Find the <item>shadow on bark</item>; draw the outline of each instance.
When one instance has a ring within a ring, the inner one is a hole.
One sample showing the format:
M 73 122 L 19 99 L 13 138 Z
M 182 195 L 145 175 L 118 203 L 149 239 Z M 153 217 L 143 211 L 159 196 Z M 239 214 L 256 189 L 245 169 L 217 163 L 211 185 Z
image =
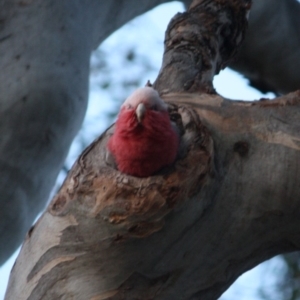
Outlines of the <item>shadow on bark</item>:
M 299 195 L 298 181 L 300 166 L 299 112 L 300 93 L 296 92 L 272 101 L 266 100 L 251 102 L 231 101 L 215 94 L 212 84 L 213 76 L 228 63 L 241 43 L 247 24 L 246 17 L 250 8 L 249 1 L 194 0 L 188 12 L 176 15 L 171 21 L 166 33 L 164 58 L 162 67 L 154 86 L 168 103 L 171 118 L 177 125 L 181 134 L 181 151 L 174 165 L 149 178 L 137 178 L 123 174 L 106 163 L 106 143 L 113 130 L 113 126 L 84 151 L 73 167 L 59 192 L 38 222 L 29 232 L 12 272 L 5 299 L 216 299 L 244 272 L 276 254 L 298 250 L 300 241 Z

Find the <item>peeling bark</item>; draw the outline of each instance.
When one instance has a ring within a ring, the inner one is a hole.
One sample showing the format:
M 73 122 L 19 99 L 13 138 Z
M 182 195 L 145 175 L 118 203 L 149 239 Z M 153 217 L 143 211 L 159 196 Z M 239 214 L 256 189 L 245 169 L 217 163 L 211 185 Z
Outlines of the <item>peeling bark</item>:
M 58 1 L 48 0 L 1 0 L 0 5 L 0 166 L 0 266 L 17 249 L 37 215 L 44 207 L 68 152 L 71 143 L 82 123 L 87 104 L 90 53 L 110 34 L 132 18 L 166 1 L 160 0 L 140 0 L 137 6 L 135 0 L 120 1 L 116 0 L 105 1 L 91 0 Z
M 92 0 L 84 1 L 76 0 L 70 5 L 69 1 L 35 0 L 2 0 L 0 7 L 0 151 L 0 265 L 17 248 L 36 216 L 44 206 L 73 139 L 81 125 L 86 108 L 88 73 L 90 53 L 110 34 L 132 18 L 166 1 L 162 0 L 140 0 L 137 6 L 135 0 L 120 1 L 116 0 L 104 1 Z M 272 90 L 278 93 L 287 93 L 299 87 L 299 41 L 297 32 L 299 26 L 299 4 L 295 0 L 255 1 L 250 17 L 249 33 L 237 61 L 231 65 L 250 79 L 251 84 L 263 91 Z M 193 66 L 193 72 L 199 75 L 199 70 Z M 187 87 L 194 83 L 192 79 L 187 82 Z M 182 1 L 189 5 L 191 0 Z
M 171 21 L 166 32 L 165 39 L 165 47 L 162 67 L 154 86 L 161 94 L 173 92 L 203 92 L 210 93 L 214 92 L 212 82 L 214 75 L 219 73 L 220 70 L 226 67 L 228 63 L 236 53 L 244 37 L 247 24 L 247 18 L 250 8 L 250 1 L 237 1 L 233 6 L 231 1 L 204 1 L 200 0 L 192 2 L 188 11 L 184 13 L 178 13 Z
M 105 299 L 124 291 L 137 280 L 141 282 L 141 288 L 133 288 L 127 296 L 129 300 L 140 294 L 153 297 L 168 279 L 172 276 L 160 271 L 151 270 L 153 264 L 162 259 L 160 268 L 165 269 L 163 259 L 164 254 L 170 247 L 170 242 L 177 243 L 178 234 L 184 235 L 186 227 L 180 225 L 180 219 L 184 220 L 188 216 L 190 226 L 204 211 L 208 204 L 196 196 L 204 185 L 209 182 L 212 168 L 211 161 L 213 149 L 210 137 L 194 112 L 183 107 L 178 108 L 180 115 L 176 112 L 177 107 L 173 105 L 173 112 L 183 131 L 182 146 L 189 154 L 182 152 L 177 164 L 173 167 L 166 169 L 156 176 L 142 179 L 125 175 L 113 169 L 105 163 L 106 145 L 111 130 L 104 134 L 88 148 L 84 152 L 77 161 L 57 196 L 53 199 L 47 211 L 29 233 L 15 267 L 8 289 L 8 299 L 57 299 L 64 295 L 67 299 L 74 295 L 76 299 Z M 76 280 L 77 274 L 82 274 L 82 279 L 90 283 L 84 289 L 80 278 Z M 186 207 L 186 201 L 192 198 L 195 206 Z M 46 242 L 41 248 L 40 239 L 47 234 Z M 179 216 L 175 215 L 174 210 L 179 211 Z M 25 267 L 23 264 L 25 257 L 27 262 Z M 136 266 L 136 270 L 132 268 L 132 264 Z M 78 282 L 75 286 L 73 279 Z M 117 288 L 122 285 L 120 292 Z M 148 295 L 148 287 L 151 291 Z
M 213 93 L 211 86 L 212 74 L 225 64 L 234 52 L 245 27 L 245 16 L 249 7 L 248 1 L 196 0 L 191 3 L 191 11 L 201 8 L 210 28 L 209 15 L 213 10 L 204 10 L 214 2 L 217 12 L 235 11 L 237 32 L 228 30 L 225 23 L 220 27 L 233 34 L 232 46 L 225 56 L 220 55 L 224 46 L 215 47 L 215 55 L 208 46 L 208 53 L 205 57 L 192 47 L 184 47 L 188 52 L 173 51 L 179 66 L 171 71 L 180 74 L 169 81 L 166 75 L 170 70 L 170 64 L 164 62 L 155 86 L 169 104 L 170 118 L 176 123 L 181 135 L 181 151 L 174 165 L 149 178 L 137 178 L 123 174 L 108 165 L 105 160 L 107 140 L 113 132 L 113 126 L 83 152 L 71 170 L 61 189 L 39 221 L 29 232 L 12 272 L 5 300 L 42 299 L 195 299 L 207 300 L 217 299 L 241 274 L 265 260 L 280 253 L 298 250 L 300 246 L 300 189 L 298 179 L 300 174 L 299 91 L 272 101 L 265 99 L 254 102 L 231 101 Z M 207 59 L 207 69 L 196 68 L 195 82 L 186 89 L 183 73 L 190 77 L 190 69 L 195 70 L 195 61 Z M 176 26 L 170 26 L 167 35 L 164 60 L 168 59 L 168 53 L 177 42 L 180 30 L 170 33 Z M 222 45 L 224 31 L 217 30 L 218 34 L 211 38 Z M 177 16 L 182 24 L 192 24 L 187 20 L 180 19 L 194 17 L 192 13 Z M 225 19 L 231 24 L 232 18 L 216 18 L 215 14 L 211 14 L 212 22 Z M 184 33 L 178 42 L 185 44 Z M 224 57 L 224 63 L 218 57 Z M 210 66 L 214 71 L 208 72 Z
M 80 299 L 177 299 L 216 299 L 244 272 L 276 254 L 297 250 L 300 246 L 299 190 L 298 183 L 300 155 L 299 116 L 300 92 L 273 101 L 243 102 L 232 102 L 216 95 L 174 94 L 165 95 L 165 100 L 173 102 L 173 110 L 178 107 L 181 116 L 177 122 L 183 121 L 181 140 L 187 153 L 182 152 L 175 165 L 150 178 L 140 179 L 122 174 L 105 164 L 105 145 L 113 128 L 103 135 L 83 153 L 45 214 L 29 233 L 11 275 L 6 299 L 52 299 L 62 297 Z

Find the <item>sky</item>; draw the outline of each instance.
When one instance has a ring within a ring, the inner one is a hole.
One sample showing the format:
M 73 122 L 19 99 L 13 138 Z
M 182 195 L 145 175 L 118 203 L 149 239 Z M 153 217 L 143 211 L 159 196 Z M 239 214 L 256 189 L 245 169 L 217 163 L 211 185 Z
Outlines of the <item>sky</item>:
M 127 75 L 130 68 L 130 74 L 138 77 L 146 83 L 149 78 L 152 83 L 154 81 L 161 64 L 163 49 L 164 32 L 170 19 L 179 11 L 183 11 L 183 5 L 179 2 L 173 2 L 161 5 L 147 13 L 135 19 L 110 36 L 100 47 L 100 50 L 110 55 L 108 57 L 110 69 L 115 70 L 111 75 L 114 81 L 117 82 Z M 111 99 L 124 92 L 117 84 L 114 90 L 114 96 L 111 95 L 111 90 L 104 91 L 97 86 L 97 82 L 103 79 L 103 73 L 92 72 L 90 80 L 90 92 L 88 109 L 82 128 L 72 144 L 66 164 L 70 167 L 82 150 L 82 146 L 90 143 L 106 129 L 112 122 L 110 115 L 117 111 L 120 103 Z M 270 263 L 261 265 L 242 275 L 232 287 L 222 296 L 222 300 L 258 300 L 258 288 L 265 279 L 268 273 L 268 279 L 267 284 L 271 286 L 275 284 L 276 272 L 279 272 L 280 259 L 274 258 Z M 263 95 L 256 90 L 248 86 L 247 81 L 238 74 L 226 68 L 225 70 L 215 77 L 214 85 L 218 93 L 227 98 L 242 100 L 257 100 L 263 97 L 273 97 L 272 94 Z M 139 65 L 129 66 L 120 70 L 118 67 L 123 63 L 121 52 L 127 50 L 132 46 L 141 56 L 145 56 L 152 68 L 145 74 Z M 0 300 L 4 299 L 5 290 L 8 281 L 9 273 L 16 258 L 17 251 L 0 270 Z M 61 184 L 64 176 L 63 171 L 59 176 L 57 185 Z M 91 63 L 97 61 L 98 52 L 91 59 Z

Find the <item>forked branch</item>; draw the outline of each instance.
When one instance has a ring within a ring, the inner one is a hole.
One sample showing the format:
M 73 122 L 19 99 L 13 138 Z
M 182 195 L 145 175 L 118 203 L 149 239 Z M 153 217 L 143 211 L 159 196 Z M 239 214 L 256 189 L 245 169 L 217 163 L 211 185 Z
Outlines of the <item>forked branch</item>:
M 213 75 L 226 65 L 240 43 L 246 26 L 246 17 L 249 6 L 249 1 L 206 1 L 193 1 L 188 13 L 177 15 L 168 27 L 163 65 L 159 76 L 154 85 L 169 103 L 170 114 L 181 134 L 181 152 L 174 165 L 149 178 L 135 178 L 121 173 L 108 165 L 105 160 L 107 140 L 113 131 L 113 126 L 83 152 L 75 164 L 58 194 L 53 200 L 47 210 L 29 233 L 12 272 L 6 299 L 169 299 L 217 299 L 242 273 L 276 254 L 300 249 L 300 187 L 298 182 L 300 166 L 299 112 L 300 98 L 299 92 L 271 101 L 245 102 L 231 102 L 213 93 L 212 82 Z

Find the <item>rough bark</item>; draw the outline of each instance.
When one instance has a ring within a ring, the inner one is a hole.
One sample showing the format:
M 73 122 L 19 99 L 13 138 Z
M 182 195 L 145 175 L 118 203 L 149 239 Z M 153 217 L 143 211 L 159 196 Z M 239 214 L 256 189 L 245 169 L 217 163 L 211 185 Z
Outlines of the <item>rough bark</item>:
M 0 266 L 20 244 L 36 216 L 45 205 L 58 173 L 62 166 L 70 145 L 82 122 L 85 112 L 87 101 L 90 54 L 107 36 L 132 18 L 166 1 L 160 0 L 140 0 L 137 6 L 135 0 L 120 1 L 116 0 L 105 1 L 91 0 L 58 1 L 48 0 L 1 0 L 0 5 L 0 154 Z
M 241 73 L 249 79 L 251 85 L 256 88 L 265 93 L 271 91 L 277 94 L 284 94 L 300 88 L 300 11 L 300 3 L 295 0 L 253 0 L 253 6 L 251 10 L 249 21 L 249 30 L 247 31 L 245 40 L 236 59 L 229 66 Z
M 249 2 L 216 0 L 212 1 L 193 1 L 189 13 L 176 16 L 168 29 L 163 67 L 155 85 L 169 104 L 171 117 L 181 131 L 181 152 L 175 164 L 152 177 L 141 179 L 122 174 L 105 163 L 107 138 L 113 133 L 113 126 L 86 149 L 75 164 L 61 189 L 39 221 L 29 232 L 12 272 L 7 292 L 6 299 L 161 299 L 217 299 L 233 282 L 242 273 L 274 255 L 299 249 L 300 245 L 299 185 L 300 155 L 299 116 L 300 93 L 296 92 L 272 101 L 264 99 L 256 102 L 231 101 L 214 94 L 204 94 L 203 89 L 212 92 L 206 69 L 196 68 L 193 84 L 185 85 L 186 80 L 195 69 L 195 61 L 206 58 L 207 65 L 217 69 L 224 64 L 218 62 L 225 48 L 230 57 L 240 40 L 233 38 L 231 43 L 222 46 L 224 32 L 229 33 L 233 19 L 224 17 L 234 11 L 240 16 L 234 26 L 239 32 L 232 36 L 239 37 L 244 29 L 244 21 Z M 220 46 L 211 51 L 209 39 L 204 43 L 213 55 L 201 56 L 196 47 L 185 47 L 184 51 L 176 51 L 178 45 L 189 45 L 189 35 L 183 34 L 191 29 L 201 39 L 206 31 L 210 19 L 224 22 L 212 40 L 217 40 Z M 174 76 L 175 83 L 162 78 L 170 71 L 170 64 L 164 62 L 171 52 L 178 66 L 172 70 L 181 76 Z M 195 24 L 194 18 L 201 10 L 203 23 Z M 215 18 L 221 11 L 223 18 Z
M 122 286 L 121 290 L 131 290 L 125 299 L 144 299 L 153 297 L 169 279 L 169 275 L 164 272 L 169 268 L 164 260 L 166 251 L 175 251 L 170 243 L 178 243 L 178 237 L 186 231 L 186 218 L 191 226 L 207 207 L 207 202 L 199 200 L 196 196 L 204 185 L 210 180 L 212 150 L 212 140 L 194 112 L 181 106 L 179 110 L 183 117 L 182 121 L 174 105 L 172 114 L 184 133 L 182 137 L 184 149 L 179 163 L 155 176 L 143 179 L 127 176 L 108 166 L 105 161 L 107 140 L 112 130 L 104 134 L 81 155 L 65 182 L 62 188 L 38 223 L 30 231 L 14 269 L 7 293 L 7 299 L 59 299 L 62 295 L 66 299 L 116 299 L 120 296 L 117 286 Z M 161 265 L 157 270 L 152 268 L 159 260 Z M 189 198 L 195 204 L 190 206 L 185 203 Z M 88 282 L 86 286 L 81 280 Z M 43 242 L 39 239 L 43 236 Z M 178 275 L 182 272 L 178 269 Z M 189 155 L 184 154 L 188 151 Z
M 234 5 L 229 1 L 227 5 L 225 1 L 198 1 L 194 0 L 191 4 L 189 10 L 183 14 L 179 13 L 173 18 L 168 26 L 165 37 L 165 47 L 162 66 L 157 79 L 153 86 L 162 94 L 173 92 L 199 92 L 214 93 L 212 81 L 215 74 L 218 74 L 221 69 L 225 68 L 236 52 L 244 38 L 251 1 L 244 0 Z
M 252 103 L 232 102 L 217 96 L 190 94 L 176 94 L 165 96 L 165 100 L 172 100 L 178 105 L 190 106 L 199 114 L 202 121 L 208 127 L 211 137 L 205 135 L 205 139 L 190 136 L 198 123 L 191 122 L 188 115 L 182 114 L 185 131 L 182 141 L 189 141 L 193 147 L 166 173 L 146 179 L 137 179 L 120 173 L 103 164 L 107 133 L 83 154 L 69 176 L 61 190 L 39 222 L 29 233 L 12 273 L 6 299 L 55 299 L 64 295 L 64 299 L 156 299 L 217 299 L 239 275 L 263 261 L 277 254 L 300 249 L 299 199 L 300 193 L 298 182 L 300 155 L 298 119 L 299 115 L 300 93 L 295 93 L 271 102 L 267 100 Z M 211 147 L 211 138 L 214 144 L 214 152 Z M 210 147 L 201 149 L 203 144 Z
M 105 1 L 91 0 L 60 1 L 2 0 L 0 6 L 0 136 L 0 265 L 16 249 L 37 214 L 44 206 L 73 138 L 82 122 L 86 106 L 89 59 L 91 51 L 111 33 L 132 18 L 167 0 L 140 0 L 137 6 L 135 0 L 120 1 L 116 0 Z M 240 58 L 232 66 L 250 78 L 252 84 L 262 90 L 270 89 L 283 93 L 299 87 L 299 41 L 297 31 L 299 27 L 299 4 L 292 0 L 262 1 L 255 0 L 251 15 L 249 33 L 245 45 L 241 50 Z M 184 0 L 188 5 L 192 0 Z M 269 32 L 267 40 L 265 32 Z

